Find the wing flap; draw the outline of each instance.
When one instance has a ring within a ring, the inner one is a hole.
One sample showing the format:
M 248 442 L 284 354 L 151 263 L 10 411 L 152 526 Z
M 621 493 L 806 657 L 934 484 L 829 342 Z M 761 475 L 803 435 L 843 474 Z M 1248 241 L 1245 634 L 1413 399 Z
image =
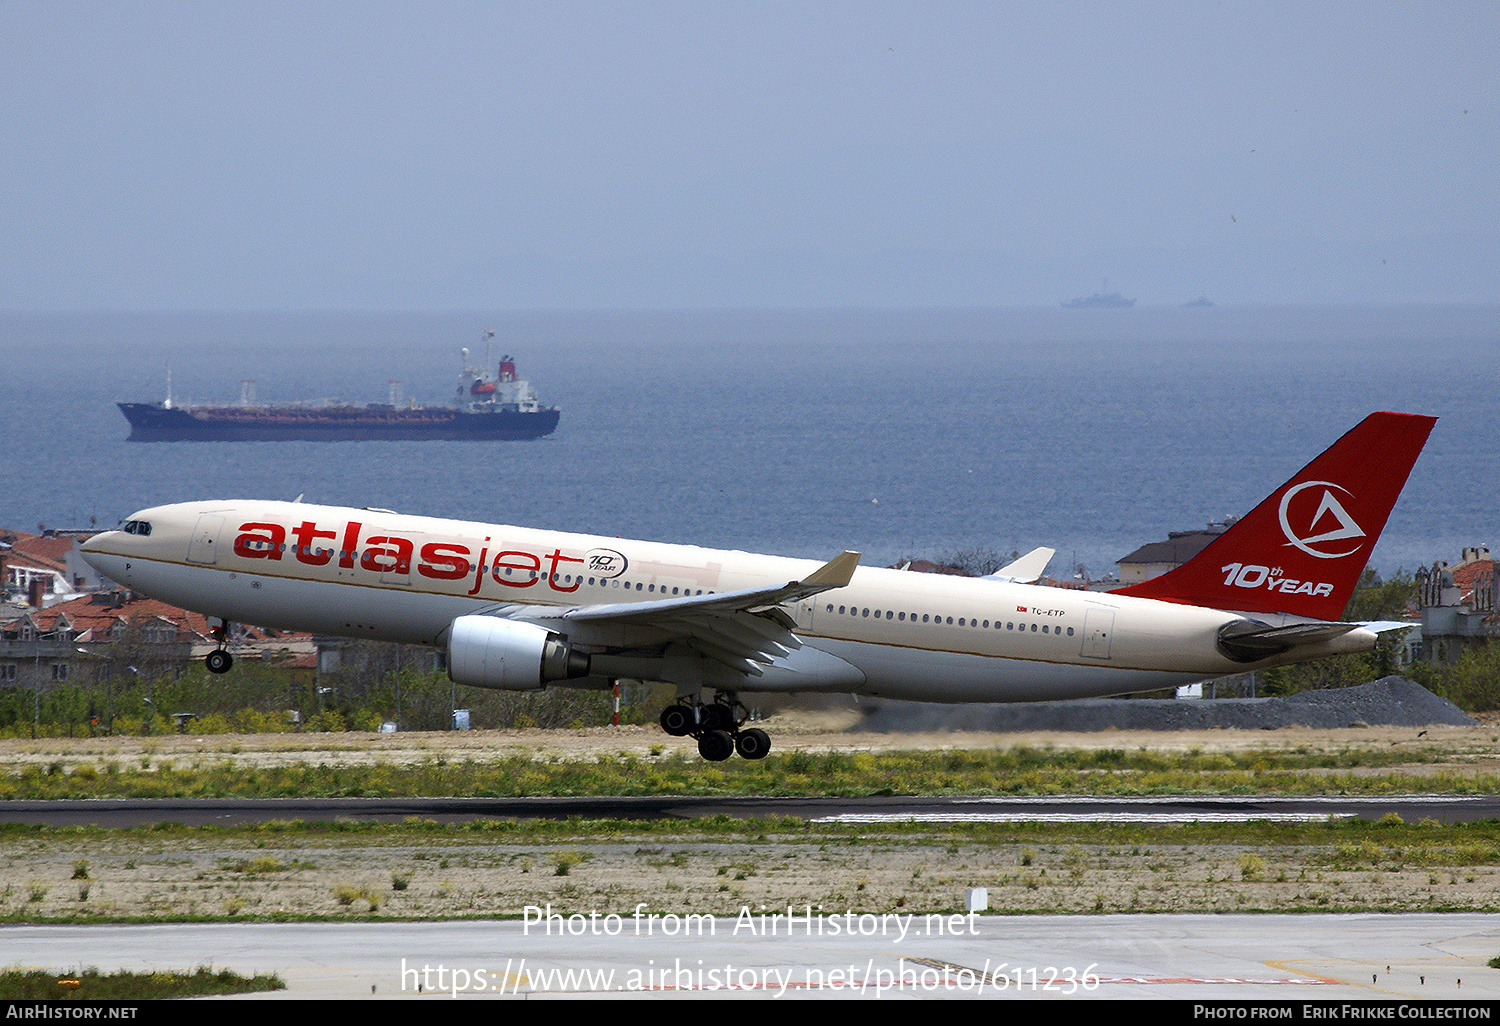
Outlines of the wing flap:
M 801 642 L 789 631 L 781 630 L 774 634 L 764 634 L 745 628 L 745 622 L 755 618 L 754 614 L 689 618 L 680 622 L 683 629 L 728 651 L 736 652 L 748 658 L 755 658 L 768 653 L 774 656 L 782 656 L 801 646 Z

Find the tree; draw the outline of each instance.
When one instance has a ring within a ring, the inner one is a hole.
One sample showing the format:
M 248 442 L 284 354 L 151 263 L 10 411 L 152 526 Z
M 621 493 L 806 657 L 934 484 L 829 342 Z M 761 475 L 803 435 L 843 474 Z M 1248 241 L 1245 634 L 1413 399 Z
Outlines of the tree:
M 1388 581 L 1383 581 L 1376 570 L 1366 568 L 1343 614 L 1346 621 L 1362 622 L 1369 621 L 1391 621 L 1404 619 L 1410 610 L 1416 608 L 1419 602 L 1418 587 L 1414 577 L 1400 570 Z
M 1469 649 L 1454 663 L 1439 671 L 1437 684 L 1444 696 L 1467 711 L 1474 712 L 1500 709 L 1500 646 L 1490 640 Z

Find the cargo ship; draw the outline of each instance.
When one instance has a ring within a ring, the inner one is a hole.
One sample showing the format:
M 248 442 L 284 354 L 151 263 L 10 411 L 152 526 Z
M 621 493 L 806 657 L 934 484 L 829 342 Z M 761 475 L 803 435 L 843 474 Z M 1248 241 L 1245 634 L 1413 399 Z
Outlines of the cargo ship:
M 1077 298 L 1061 302 L 1061 307 L 1068 309 L 1079 309 L 1132 308 L 1137 300 L 1133 298 L 1126 298 L 1118 293 L 1097 293 L 1090 296 Z
M 540 404 L 528 381 L 519 378 L 513 358 L 504 355 L 495 370 L 469 367 L 469 350 L 463 349 L 463 367 L 455 401 L 447 406 L 400 405 L 393 391 L 390 403 L 355 406 L 336 402 L 258 405 L 245 393 L 239 405 L 176 407 L 169 394 L 164 402 L 117 404 L 132 427 L 127 441 L 257 441 L 436 440 L 525 440 L 549 435 L 558 425 L 560 410 Z

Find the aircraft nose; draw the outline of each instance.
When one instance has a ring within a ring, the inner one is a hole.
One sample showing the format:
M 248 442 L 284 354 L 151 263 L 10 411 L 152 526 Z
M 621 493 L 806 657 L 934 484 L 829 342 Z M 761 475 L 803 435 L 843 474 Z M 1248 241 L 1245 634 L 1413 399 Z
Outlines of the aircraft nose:
M 95 542 L 94 538 L 80 545 L 80 553 L 85 562 L 98 571 L 103 572 L 102 562 L 107 554 L 105 550 Z
M 121 565 L 121 556 L 115 544 L 122 535 L 122 531 L 105 531 L 80 543 L 79 550 L 83 560 L 100 573 L 107 577 L 118 571 Z

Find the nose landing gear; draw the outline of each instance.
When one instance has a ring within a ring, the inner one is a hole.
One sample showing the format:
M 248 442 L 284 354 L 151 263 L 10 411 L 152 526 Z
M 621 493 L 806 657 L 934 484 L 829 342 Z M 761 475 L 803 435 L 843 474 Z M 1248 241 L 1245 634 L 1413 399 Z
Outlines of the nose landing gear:
M 697 740 L 700 755 L 708 761 L 724 761 L 737 752 L 744 758 L 755 760 L 764 758 L 770 749 L 769 734 L 758 728 L 744 728 L 750 713 L 732 692 L 719 692 L 712 703 L 705 703 L 695 698 L 690 701 L 681 700 L 664 708 L 659 722 L 665 732 L 673 736 L 692 736 Z
M 205 656 L 205 664 L 208 670 L 215 674 L 226 674 L 233 665 L 233 657 L 224 647 L 227 640 L 229 625 L 226 621 L 221 621 L 218 627 L 212 629 L 211 633 L 220 647 L 210 652 Z

